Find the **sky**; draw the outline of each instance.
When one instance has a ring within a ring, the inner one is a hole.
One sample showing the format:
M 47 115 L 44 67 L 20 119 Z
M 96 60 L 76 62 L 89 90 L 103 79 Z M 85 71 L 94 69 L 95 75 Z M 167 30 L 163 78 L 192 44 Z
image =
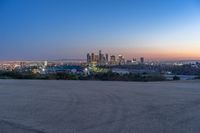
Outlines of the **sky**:
M 0 0 L 0 60 L 28 60 L 73 59 L 85 59 L 88 52 L 97 52 L 101 49 L 104 52 L 117 55 L 121 54 L 128 58 L 138 57 L 142 56 L 149 59 L 165 60 L 174 59 L 200 59 L 200 0 Z

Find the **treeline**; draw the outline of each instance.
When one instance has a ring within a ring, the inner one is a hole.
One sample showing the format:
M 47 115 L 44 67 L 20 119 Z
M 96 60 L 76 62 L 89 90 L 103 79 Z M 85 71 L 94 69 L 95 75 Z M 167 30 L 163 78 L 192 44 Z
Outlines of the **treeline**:
M 166 80 L 164 76 L 159 74 L 135 74 L 131 73 L 127 74 L 121 74 L 110 72 L 106 72 L 108 73 L 100 73 L 92 74 L 88 76 L 84 77 L 80 77 L 86 80 L 95 80 L 110 81 L 145 81 L 143 82 L 148 81 L 164 81 Z
M 153 81 L 165 81 L 167 80 L 165 76 L 161 74 L 140 73 L 137 74 L 133 73 L 122 74 L 116 73 L 110 71 L 105 73 L 106 72 L 96 73 L 92 73 L 89 75 L 80 74 L 66 73 L 45 74 L 34 74 L 29 72 L 25 73 L 15 72 L 17 71 L 13 71 L 11 72 L 0 72 L 0 79 L 31 79 L 54 80 L 90 80 L 109 81 L 140 81 L 144 82 Z M 180 80 L 180 77 L 179 77 L 175 75 L 172 79 L 173 80 Z M 200 76 L 198 76 L 193 79 L 200 79 Z
M 62 73 L 50 74 L 44 74 L 46 75 L 40 74 L 34 74 L 30 72 L 24 73 L 22 73 L 13 71 L 11 72 L 0 72 L 0 79 L 39 79 L 54 80 L 54 79 L 57 80 L 61 79 L 66 80 L 76 80 L 80 79 L 78 77 L 78 75 L 66 73 Z
M 200 79 L 200 76 L 196 76 L 198 77 L 195 77 L 195 79 Z
M 22 73 L 16 72 L 12 71 L 14 72 L 0 72 L 0 78 L 3 79 L 36 79 L 53 80 L 94 80 L 111 81 L 162 81 L 166 80 L 165 77 L 159 74 L 138 74 L 128 73 L 130 74 L 121 74 L 110 72 L 112 71 L 105 73 L 94 73 L 89 75 L 77 74 L 65 73 L 47 74 L 43 75 L 39 74 L 27 73 Z
M 31 79 L 36 78 L 36 75 L 35 75 L 31 73 L 22 74 L 18 72 L 13 71 L 5 72 L 1 71 L 3 72 L 0 72 L 0 78 L 3 79 Z
M 143 64 L 139 64 L 137 65 L 130 65 L 114 66 L 109 67 L 107 66 L 101 66 L 101 68 L 110 68 L 108 69 L 117 68 L 123 69 L 136 70 L 143 70 L 148 72 L 149 71 L 153 71 L 161 73 L 164 72 L 172 72 L 172 74 L 177 75 L 200 75 L 200 64 L 199 67 L 191 67 L 193 66 L 189 64 L 187 65 L 178 66 L 170 65 L 149 65 Z
M 192 67 L 190 66 L 192 65 L 185 65 L 181 66 L 177 66 L 169 68 L 167 69 L 170 71 L 174 74 L 181 75 L 200 75 L 200 68 Z

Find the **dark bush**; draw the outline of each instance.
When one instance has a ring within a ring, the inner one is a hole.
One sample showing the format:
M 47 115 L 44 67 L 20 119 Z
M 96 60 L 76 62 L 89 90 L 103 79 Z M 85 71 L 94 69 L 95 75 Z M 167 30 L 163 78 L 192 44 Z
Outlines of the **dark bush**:
M 173 78 L 173 80 L 180 80 L 180 77 L 179 77 L 175 75 Z

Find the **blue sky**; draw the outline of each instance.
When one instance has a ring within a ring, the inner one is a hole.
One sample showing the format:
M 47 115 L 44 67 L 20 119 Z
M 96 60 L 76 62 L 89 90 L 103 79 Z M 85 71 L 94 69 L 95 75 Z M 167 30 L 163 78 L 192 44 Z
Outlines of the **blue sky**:
M 127 58 L 143 56 L 147 58 L 196 58 L 200 57 L 200 1 L 196 0 L 0 0 L 0 54 L 1 52 L 0 60 L 20 60 L 29 59 L 33 60 L 44 59 L 73 58 L 85 58 L 86 53 L 100 49 L 112 54 L 124 54 Z

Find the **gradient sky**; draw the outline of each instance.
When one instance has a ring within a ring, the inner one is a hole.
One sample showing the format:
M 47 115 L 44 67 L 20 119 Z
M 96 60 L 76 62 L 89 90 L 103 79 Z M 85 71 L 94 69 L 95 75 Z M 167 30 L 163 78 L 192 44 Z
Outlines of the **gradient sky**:
M 81 59 L 85 58 L 86 53 L 96 51 L 100 49 L 112 54 L 122 54 L 129 58 L 143 56 L 150 59 L 200 59 L 200 0 L 0 0 L 0 60 L 33 60 L 44 59 L 77 58 Z

